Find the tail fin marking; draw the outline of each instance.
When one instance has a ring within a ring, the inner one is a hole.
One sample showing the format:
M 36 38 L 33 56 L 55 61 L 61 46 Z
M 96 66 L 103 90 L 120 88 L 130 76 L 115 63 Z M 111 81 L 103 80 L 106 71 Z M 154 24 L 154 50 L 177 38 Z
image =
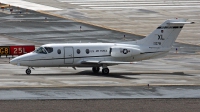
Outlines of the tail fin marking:
M 156 29 L 150 34 L 143 39 L 137 41 L 138 44 L 147 46 L 152 47 L 160 47 L 171 48 L 172 44 L 174 43 L 178 36 L 184 25 L 185 24 L 192 24 L 195 22 L 186 22 L 186 19 L 169 19 L 171 20 L 167 20 L 163 23 Z

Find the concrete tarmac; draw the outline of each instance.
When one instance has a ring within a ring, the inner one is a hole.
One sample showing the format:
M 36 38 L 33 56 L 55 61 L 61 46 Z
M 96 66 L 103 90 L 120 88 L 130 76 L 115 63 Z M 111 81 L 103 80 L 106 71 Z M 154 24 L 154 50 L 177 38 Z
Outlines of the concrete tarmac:
M 0 89 L 0 99 L 3 100 L 32 100 L 37 100 L 41 99 L 45 100 L 50 99 L 48 100 L 59 99 L 88 99 L 123 99 L 144 98 L 194 98 L 200 98 L 200 87 L 198 86 L 152 86 L 150 85 L 149 87 L 145 86 L 132 86 L 128 87 L 124 86 L 120 87 L 104 87 L 106 86 L 98 87 L 97 86 L 93 87 L 88 86 L 86 87 L 77 87 L 57 88 L 59 87 L 53 88 L 18 88 Z
M 94 43 L 101 42 L 120 42 L 134 40 L 143 38 L 143 36 L 135 35 L 127 33 L 115 31 L 103 28 L 104 27 L 97 27 L 93 25 L 87 24 L 82 23 L 71 20 L 44 14 L 42 13 L 37 12 L 28 10 L 28 12 L 25 12 L 25 9 L 18 10 L 14 10 L 11 15 L 8 9 L 7 10 L 2 11 L 0 16 L 1 20 L 1 25 L 0 27 L 2 28 L 0 32 L 3 36 L 8 36 L 13 37 L 24 40 L 28 40 L 34 42 L 41 43 L 39 44 L 56 43 L 83 43 L 96 42 Z M 124 37 L 125 34 L 125 39 Z
M 134 65 L 121 65 L 109 67 L 112 73 L 108 75 L 94 74 L 91 72 L 91 68 L 78 68 L 76 71 L 71 68 L 37 68 L 32 71 L 32 75 L 28 76 L 24 74 L 27 67 L 20 67 L 9 64 L 9 59 L 4 57 L 0 58 L 0 88 L 6 88 L 0 91 L 2 95 L 1 99 L 31 99 L 30 94 L 34 95 L 33 99 L 42 98 L 48 99 L 51 97 L 46 97 L 42 95 L 36 95 L 50 92 L 49 93 L 53 99 L 62 99 L 65 94 L 69 94 L 69 99 L 70 93 L 77 94 L 73 98 L 87 99 L 92 98 L 150 98 L 199 98 L 198 92 L 200 83 L 199 80 L 200 76 L 199 65 L 200 60 L 199 56 L 200 46 L 180 43 L 175 43 L 168 56 L 158 59 L 146 60 Z M 72 19 L 68 19 L 64 16 L 62 16 L 63 12 L 61 13 L 56 12 L 56 14 L 60 14 L 62 17 L 57 16 L 51 11 L 51 15 L 44 14 L 45 12 L 37 12 L 30 10 L 27 11 L 24 9 L 13 7 L 14 10 L 11 15 L 8 9 L 0 12 L 0 18 L 1 26 L 0 24 L 1 41 L 0 45 L 23 44 L 35 44 L 38 48 L 41 44 L 50 43 L 55 43 L 66 42 L 70 43 L 77 42 L 120 42 L 140 39 L 144 37 L 136 34 L 127 33 L 123 31 L 105 27 L 97 27 L 99 25 L 85 24 L 89 22 L 83 22 Z M 151 86 L 156 86 L 156 91 L 151 91 L 149 95 L 145 89 L 148 83 Z M 91 90 L 91 97 L 83 96 L 89 94 L 85 89 L 89 86 L 93 86 Z M 100 88 L 99 91 L 94 90 L 95 87 L 97 89 L 105 86 L 109 87 L 105 90 Z M 83 89 L 84 95 L 78 97 L 81 89 Z M 35 87 L 35 91 L 40 91 L 38 94 L 33 92 L 31 87 Z M 22 92 L 24 97 L 16 97 L 15 94 L 21 94 Z M 153 29 L 152 26 L 146 26 L 153 31 L 161 22 Z M 116 92 L 114 87 L 121 88 L 116 91 L 124 91 L 124 92 Z M 134 88 L 140 88 L 141 92 L 136 92 Z M 183 95 L 177 94 L 184 91 L 188 91 Z M 64 87 L 59 90 L 55 90 L 55 87 Z M 99 96 L 93 97 L 97 92 Z M 176 54 L 175 48 L 179 48 Z M 25 89 L 14 89 L 17 88 L 23 88 L 26 87 Z M 10 97 L 7 92 L 11 92 Z M 105 95 L 105 93 L 109 93 L 111 95 Z M 184 31 L 190 33 L 190 30 Z M 175 88 L 174 85 L 180 85 Z M 79 88 L 74 91 L 73 92 L 74 88 Z M 122 95 L 115 95 L 113 94 L 124 94 Z M 161 87 L 164 85 L 168 85 L 169 86 Z M 54 87 L 53 89 L 48 87 Z M 128 92 L 125 92 L 127 88 Z M 174 95 L 171 93 L 174 92 Z
M 183 32 L 178 36 L 181 37 L 177 39 L 177 42 L 188 43 L 199 45 L 200 41 L 199 37 L 200 37 L 199 31 L 200 27 L 199 23 L 200 23 L 199 15 L 200 5 L 200 1 L 196 0 L 167 0 L 139 0 L 135 1 L 125 0 L 95 0 L 50 0 L 25 0 L 32 3 L 36 3 L 57 8 L 61 9 L 63 10 L 57 10 L 53 11 L 51 10 L 47 11 L 43 8 L 39 8 L 41 9 L 37 11 L 40 11 L 55 15 L 58 15 L 63 17 L 75 19 L 83 21 L 89 23 L 107 27 L 114 29 L 122 30 L 128 32 L 135 34 L 147 35 L 153 31 L 159 25 L 163 22 L 163 20 L 174 18 L 183 18 L 190 19 L 187 21 L 193 21 L 197 23 L 193 25 L 186 25 Z
M 20 112 L 24 111 L 33 112 L 37 111 L 42 112 L 53 112 L 57 111 L 62 112 L 102 112 L 102 111 L 109 112 L 134 112 L 132 111 L 141 112 L 170 112 L 199 112 L 200 100 L 198 99 L 191 99 L 187 98 L 189 99 L 111 99 L 107 100 L 103 99 L 95 100 L 47 100 L 12 100 L 14 101 L 7 100 L 3 100 L 5 101 L 0 100 L 0 105 L 1 111 L 6 112 Z

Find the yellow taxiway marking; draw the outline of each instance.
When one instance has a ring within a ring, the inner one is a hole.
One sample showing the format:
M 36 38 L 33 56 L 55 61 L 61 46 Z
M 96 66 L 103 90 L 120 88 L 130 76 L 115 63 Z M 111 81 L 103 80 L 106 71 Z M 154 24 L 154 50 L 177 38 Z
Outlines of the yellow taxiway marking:
M 6 4 L 2 4 L 4 5 L 0 5 L 0 7 L 4 7 L 5 8 L 10 7 L 10 5 Z

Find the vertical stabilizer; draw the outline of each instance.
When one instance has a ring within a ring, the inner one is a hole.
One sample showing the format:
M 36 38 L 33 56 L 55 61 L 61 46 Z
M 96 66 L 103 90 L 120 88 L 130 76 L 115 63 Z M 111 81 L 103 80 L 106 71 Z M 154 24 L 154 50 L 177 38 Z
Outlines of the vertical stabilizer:
M 171 48 L 172 44 L 174 43 L 178 36 L 184 25 L 185 24 L 191 24 L 195 22 L 186 22 L 186 19 L 169 19 L 171 20 L 167 20 L 154 30 L 151 34 L 147 36 L 143 39 L 137 41 L 138 44 L 147 46 L 152 47 L 158 47 Z

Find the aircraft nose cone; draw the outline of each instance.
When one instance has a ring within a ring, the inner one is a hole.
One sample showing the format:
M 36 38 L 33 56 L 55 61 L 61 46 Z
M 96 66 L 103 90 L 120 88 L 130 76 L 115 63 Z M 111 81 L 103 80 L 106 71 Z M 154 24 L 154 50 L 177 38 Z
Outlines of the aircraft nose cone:
M 19 60 L 15 58 L 11 60 L 10 59 L 10 63 L 14 65 L 17 65 L 18 61 Z

